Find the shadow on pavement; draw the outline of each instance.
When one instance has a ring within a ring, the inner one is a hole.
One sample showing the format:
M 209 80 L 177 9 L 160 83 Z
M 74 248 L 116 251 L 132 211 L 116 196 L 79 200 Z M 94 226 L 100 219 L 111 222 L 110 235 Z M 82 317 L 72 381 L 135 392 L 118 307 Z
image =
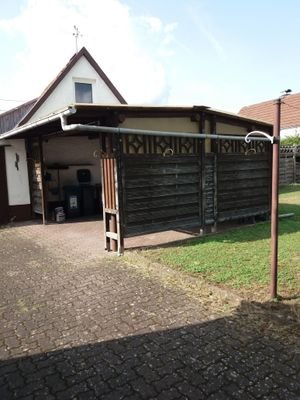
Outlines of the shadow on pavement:
M 15 398 L 20 399 L 174 399 L 268 399 L 300 399 L 300 367 L 299 342 L 292 334 L 295 326 L 291 324 L 291 332 L 283 331 L 270 316 L 269 306 L 243 302 L 233 315 L 199 324 L 115 339 L 111 341 L 85 344 L 79 347 L 60 349 L 52 352 L 25 356 L 9 360 L 0 361 L 0 398 L 7 400 Z M 284 314 L 290 306 L 282 303 L 279 310 Z

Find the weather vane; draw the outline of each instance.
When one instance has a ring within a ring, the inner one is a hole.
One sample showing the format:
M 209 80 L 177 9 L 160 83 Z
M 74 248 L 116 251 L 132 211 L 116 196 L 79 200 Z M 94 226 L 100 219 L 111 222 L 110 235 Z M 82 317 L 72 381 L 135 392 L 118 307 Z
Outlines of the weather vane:
M 78 37 L 81 36 L 82 38 L 82 35 L 79 30 L 79 29 L 75 24 L 74 27 L 75 32 L 73 34 L 74 38 L 75 37 L 76 53 L 78 53 Z

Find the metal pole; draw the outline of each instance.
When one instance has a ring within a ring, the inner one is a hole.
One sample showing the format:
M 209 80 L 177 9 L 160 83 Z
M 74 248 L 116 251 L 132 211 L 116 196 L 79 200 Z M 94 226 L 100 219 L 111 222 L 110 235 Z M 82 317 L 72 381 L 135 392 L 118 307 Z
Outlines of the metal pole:
M 271 289 L 271 298 L 277 298 L 277 282 L 278 260 L 278 194 L 279 172 L 279 150 L 280 142 L 279 144 L 280 132 L 280 124 L 281 102 L 281 98 L 278 98 L 275 102 L 275 109 L 274 128 L 273 135 L 275 139 L 272 148 L 272 198 L 271 221 Z

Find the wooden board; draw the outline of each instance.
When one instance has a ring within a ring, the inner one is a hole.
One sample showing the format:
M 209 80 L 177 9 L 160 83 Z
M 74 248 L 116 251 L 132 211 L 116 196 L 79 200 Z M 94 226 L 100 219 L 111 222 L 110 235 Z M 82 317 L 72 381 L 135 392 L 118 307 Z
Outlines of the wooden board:
M 179 155 L 168 157 L 156 154 L 144 155 L 145 156 L 128 154 L 123 156 L 123 208 L 124 228 L 125 236 L 129 236 L 162 230 L 181 228 L 190 225 L 202 225 L 202 220 L 201 165 L 201 158 L 196 155 Z
M 4 147 L 0 147 L 0 224 L 3 224 L 8 222 L 9 215 L 8 210 L 9 207 L 8 202 L 8 198 L 7 177 L 6 172 L 5 153 L 5 149 Z
M 47 202 L 46 195 L 44 189 L 44 172 L 43 151 L 43 147 L 42 138 L 41 137 L 37 138 L 31 138 L 27 141 L 28 163 L 31 196 L 32 210 L 34 214 L 42 215 L 44 225 L 47 221 L 48 216 L 47 209 Z
M 218 197 L 217 201 L 218 205 L 218 221 L 223 221 L 258 215 L 268 213 L 270 208 L 270 196 L 271 168 L 269 156 L 266 152 L 249 156 L 242 154 L 219 154 L 217 167 Z
M 216 203 L 215 199 L 217 190 L 215 179 L 215 173 L 216 155 L 211 153 L 212 154 L 206 154 L 205 159 L 205 181 L 204 208 L 205 224 L 213 224 L 216 219 Z
M 282 155 L 280 156 L 279 169 L 279 181 L 280 185 L 283 185 L 297 183 L 295 182 L 296 176 L 296 170 L 295 172 L 296 165 L 294 156 L 289 154 L 290 155 Z
M 296 165 L 296 183 L 298 183 L 299 185 L 300 181 L 300 163 L 297 162 Z

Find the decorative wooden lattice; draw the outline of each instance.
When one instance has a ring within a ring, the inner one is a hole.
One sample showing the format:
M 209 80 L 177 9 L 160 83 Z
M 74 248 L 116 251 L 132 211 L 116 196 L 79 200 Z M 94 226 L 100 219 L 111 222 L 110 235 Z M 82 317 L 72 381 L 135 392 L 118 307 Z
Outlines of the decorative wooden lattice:
M 281 146 L 280 149 L 280 153 L 283 154 L 294 155 L 295 153 L 298 157 L 300 154 L 300 146 Z
M 243 141 L 239 141 L 228 139 L 221 139 L 223 140 L 218 140 L 217 143 L 218 153 L 237 153 L 241 154 L 248 153 L 248 154 L 255 153 L 264 153 L 269 151 L 269 146 L 271 145 L 267 142 L 261 141 L 254 141 L 248 144 Z
M 172 154 L 195 154 L 199 153 L 200 149 L 200 141 L 197 139 L 176 137 L 154 136 L 130 135 L 124 135 L 123 140 L 123 149 L 125 154 L 163 154 L 170 153 L 170 149 Z

